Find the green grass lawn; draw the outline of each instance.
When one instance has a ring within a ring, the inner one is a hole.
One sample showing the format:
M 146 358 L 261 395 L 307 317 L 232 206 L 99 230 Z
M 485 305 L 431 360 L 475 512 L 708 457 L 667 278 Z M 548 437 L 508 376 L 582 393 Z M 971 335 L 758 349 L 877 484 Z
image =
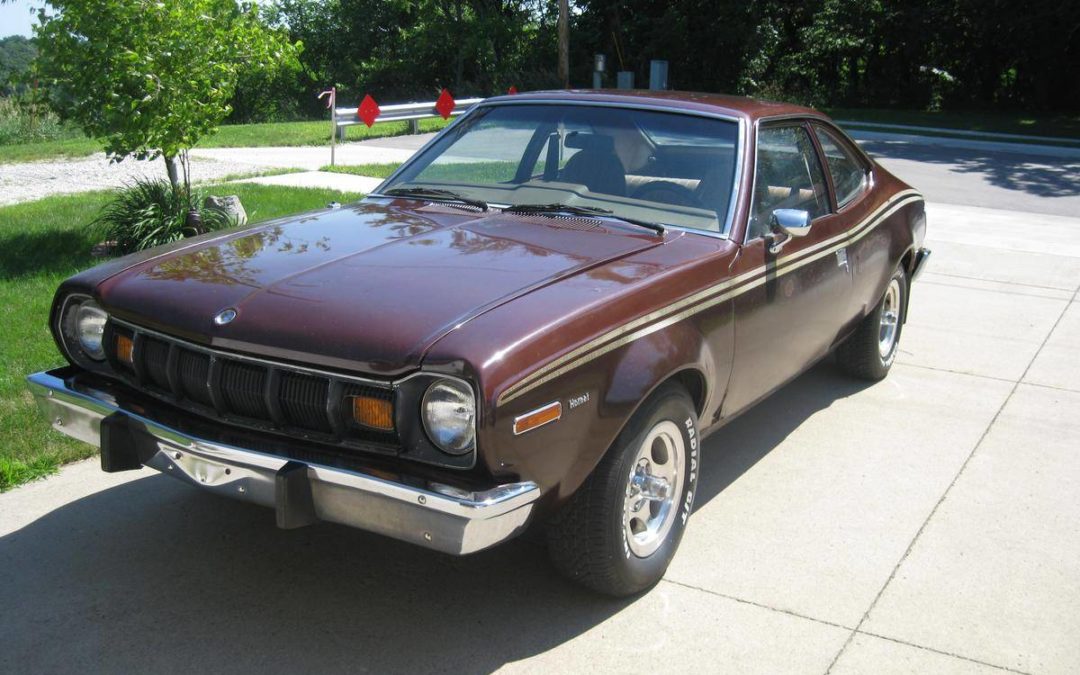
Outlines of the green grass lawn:
M 419 175 L 419 180 L 446 181 L 464 183 L 497 183 L 512 180 L 519 164 L 512 161 L 495 161 L 479 162 L 431 164 Z M 377 178 L 387 178 L 401 165 L 397 163 L 380 163 L 375 164 L 323 166 L 320 170 L 324 171 L 359 175 Z M 535 169 L 538 173 L 543 170 L 543 162 L 538 162 Z
M 835 108 L 827 111 L 833 119 L 873 123 L 899 124 L 998 133 L 1007 133 L 1080 139 L 1080 115 L 1030 115 L 1022 113 L 983 111 L 964 112 L 960 111 L 937 112 L 885 109 L 861 109 Z
M 61 280 L 98 262 L 90 256 L 90 248 L 99 240 L 88 225 L 111 196 L 107 191 L 68 196 L 56 196 L 23 204 L 0 207 L 0 384 L 0 491 L 55 471 L 62 463 L 94 455 L 95 449 L 51 430 L 39 414 L 23 380 L 28 373 L 64 364 L 46 325 L 53 293 Z M 327 190 L 241 184 L 231 184 L 212 190 L 219 194 L 238 194 L 252 222 L 323 207 L 330 201 L 348 202 L 358 199 L 361 195 Z
M 329 145 L 331 123 L 327 120 L 221 126 L 216 133 L 203 139 L 197 146 L 201 148 L 238 147 L 307 146 Z M 102 150 L 101 144 L 93 139 L 81 138 L 68 139 L 22 144 L 0 145 L 0 163 L 86 156 Z M 357 141 L 371 138 L 403 135 L 408 133 L 408 124 L 404 122 L 390 122 L 377 124 L 371 128 L 361 125 L 346 127 L 346 141 Z M 448 123 L 440 119 L 420 120 L 420 132 L 438 131 Z
M 346 165 L 330 165 L 324 166 L 319 170 L 329 172 L 358 175 L 377 178 L 388 178 L 400 165 L 400 163 L 380 163 L 378 164 Z

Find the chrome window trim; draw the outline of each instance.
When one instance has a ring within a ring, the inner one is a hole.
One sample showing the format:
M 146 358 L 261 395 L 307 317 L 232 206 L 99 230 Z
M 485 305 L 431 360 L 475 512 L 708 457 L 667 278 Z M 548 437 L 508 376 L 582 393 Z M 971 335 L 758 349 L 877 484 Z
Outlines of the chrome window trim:
M 838 148 L 847 155 L 850 150 L 855 149 L 854 157 L 850 158 L 863 169 L 863 182 L 858 191 L 842 202 L 836 200 L 836 212 L 837 214 L 856 203 L 869 193 L 873 183 L 872 161 L 865 155 L 854 141 L 848 138 L 834 125 L 819 124 L 815 122 L 811 124 L 816 136 L 819 130 L 815 127 L 821 127 L 821 132 L 831 139 Z M 832 170 L 828 165 L 827 157 L 823 157 L 825 165 L 824 169 L 829 172 L 829 176 L 835 190 L 835 178 L 832 174 Z M 821 144 L 820 139 L 815 139 L 820 148 Z M 824 148 L 822 148 L 822 155 L 825 155 Z
M 382 189 L 395 180 L 399 174 L 411 164 L 445 134 L 480 109 L 489 107 L 533 105 L 563 105 L 626 109 L 689 115 L 736 123 L 737 127 L 736 145 L 733 153 L 735 168 L 732 177 L 732 193 L 722 227 L 718 232 L 675 225 L 665 224 L 665 228 L 721 239 L 728 239 L 731 233 L 743 171 L 742 156 L 746 141 L 746 123 L 743 117 L 724 113 L 689 109 L 656 103 L 641 103 L 571 100 L 555 98 L 541 99 L 485 101 L 477 104 L 461 115 L 415 152 L 411 158 L 404 163 L 367 195 L 366 199 L 371 197 L 390 199 L 395 198 L 381 194 Z M 493 204 L 497 209 L 501 206 Z
M 802 114 L 789 114 L 759 119 L 754 125 L 755 144 L 753 162 L 754 169 L 748 198 L 749 202 L 744 223 L 743 246 L 761 237 L 749 238 L 749 221 L 753 214 L 753 197 L 756 191 L 757 171 L 759 147 L 758 140 L 762 126 L 768 127 L 779 126 L 777 127 L 797 126 L 802 127 L 808 139 L 815 148 L 814 154 L 820 166 L 821 158 L 817 156 L 816 141 L 811 135 L 807 126 L 811 121 L 818 118 Z M 827 182 L 826 187 L 826 196 L 832 209 L 832 201 Z M 811 221 L 831 215 L 835 215 L 840 209 L 821 215 Z M 822 175 L 827 181 L 831 180 L 831 175 Z M 827 169 L 821 165 L 823 174 Z M 792 122 L 786 125 L 785 122 Z

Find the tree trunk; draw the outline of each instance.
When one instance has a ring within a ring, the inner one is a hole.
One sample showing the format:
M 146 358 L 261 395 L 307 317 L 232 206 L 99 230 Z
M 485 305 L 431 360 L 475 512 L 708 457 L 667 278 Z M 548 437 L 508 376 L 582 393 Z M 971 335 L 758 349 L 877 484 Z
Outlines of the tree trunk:
M 176 156 L 164 156 L 164 160 L 166 164 L 168 177 L 171 184 L 174 190 L 178 189 L 180 181 L 179 170 Z
M 558 31 L 558 75 L 562 88 L 569 89 L 569 36 L 568 17 L 569 11 L 568 4 L 568 0 L 559 0 Z

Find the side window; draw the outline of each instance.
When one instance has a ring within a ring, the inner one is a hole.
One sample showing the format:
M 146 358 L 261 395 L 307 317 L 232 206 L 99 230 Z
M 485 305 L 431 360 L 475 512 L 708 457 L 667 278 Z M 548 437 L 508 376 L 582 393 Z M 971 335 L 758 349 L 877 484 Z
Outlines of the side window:
M 808 211 L 812 219 L 827 214 L 829 210 L 825 178 L 809 135 L 803 126 L 764 127 L 758 132 L 756 172 L 752 210 L 747 239 L 763 236 L 769 231 L 773 211 L 777 209 L 798 209 Z
M 826 160 L 835 187 L 838 206 L 842 207 L 852 201 L 862 193 L 867 184 L 867 172 L 861 162 L 855 157 L 828 132 L 815 125 L 815 130 Z

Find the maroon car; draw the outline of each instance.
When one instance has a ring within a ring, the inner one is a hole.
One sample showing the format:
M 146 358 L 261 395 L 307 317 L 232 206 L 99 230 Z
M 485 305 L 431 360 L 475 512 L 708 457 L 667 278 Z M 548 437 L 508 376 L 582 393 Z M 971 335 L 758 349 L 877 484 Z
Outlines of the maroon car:
M 655 584 L 672 559 L 690 514 L 701 465 L 700 440 L 832 352 L 841 368 L 860 378 L 881 379 L 894 361 L 912 282 L 925 260 L 923 198 L 871 160 L 825 116 L 811 109 L 739 98 L 687 93 L 544 92 L 486 100 L 452 124 L 360 203 L 206 236 L 109 262 L 64 281 L 56 295 L 49 325 L 70 366 L 29 376 L 30 386 L 55 429 L 100 447 L 105 472 L 150 467 L 216 493 L 273 507 L 280 527 L 293 528 L 322 520 L 354 526 L 453 554 L 474 553 L 542 523 L 554 564 L 573 579 L 603 592 L 624 596 Z

